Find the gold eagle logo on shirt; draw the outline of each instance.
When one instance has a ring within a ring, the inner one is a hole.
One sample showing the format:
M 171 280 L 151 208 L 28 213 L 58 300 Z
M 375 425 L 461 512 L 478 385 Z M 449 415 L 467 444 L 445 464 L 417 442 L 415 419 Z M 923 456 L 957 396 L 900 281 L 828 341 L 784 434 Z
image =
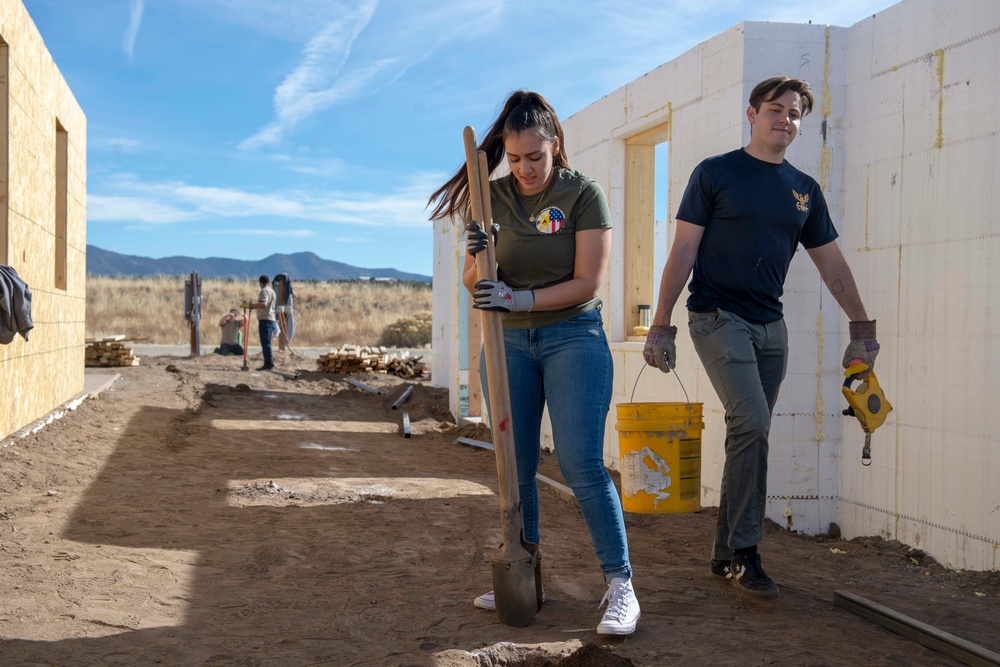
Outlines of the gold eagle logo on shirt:
M 798 193 L 792 188 L 792 193 L 797 201 L 796 207 L 798 211 L 809 212 L 808 204 L 810 197 L 808 194 L 804 195 Z

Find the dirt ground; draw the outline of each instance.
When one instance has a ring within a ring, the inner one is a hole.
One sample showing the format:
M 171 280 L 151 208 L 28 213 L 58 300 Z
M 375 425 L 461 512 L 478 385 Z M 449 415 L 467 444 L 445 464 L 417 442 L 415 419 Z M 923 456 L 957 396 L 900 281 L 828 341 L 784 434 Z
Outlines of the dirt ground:
M 959 665 L 955 661 L 833 605 L 834 590 L 849 591 L 994 651 L 1000 651 L 1000 573 L 948 571 L 904 545 L 872 538 L 847 541 L 798 535 L 771 525 L 761 548 L 765 565 L 782 590 L 781 599 L 768 605 L 745 600 L 733 586 L 710 577 L 708 563 L 714 508 L 691 514 L 626 515 L 642 621 L 631 638 L 600 638 L 594 632 L 605 587 L 578 508 L 553 492 L 542 491 L 543 578 L 549 599 L 530 627 L 510 628 L 472 605 L 473 597 L 491 587 L 489 559 L 500 539 L 493 453 L 455 443 L 457 435 L 484 436 L 454 426 L 444 390 L 387 376 L 318 374 L 311 361 L 278 356 L 278 369 L 302 368 L 297 376 L 239 370 L 243 360 L 207 355 L 197 359 L 145 358 L 142 366 L 112 370 L 122 375 L 111 387 L 33 434 L 0 441 L 0 665 L 416 665 L 437 667 L 686 665 Z M 542 474 L 561 481 L 552 455 L 544 455 Z M 348 378 L 382 390 L 378 396 L 349 385 Z M 410 383 L 415 387 L 399 410 L 391 407 Z M 402 437 L 403 412 L 410 415 L 412 438 Z

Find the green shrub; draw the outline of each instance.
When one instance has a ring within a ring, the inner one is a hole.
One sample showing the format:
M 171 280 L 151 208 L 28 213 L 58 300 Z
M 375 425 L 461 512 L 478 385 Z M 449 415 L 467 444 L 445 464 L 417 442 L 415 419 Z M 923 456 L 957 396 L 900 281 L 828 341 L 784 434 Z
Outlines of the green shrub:
M 411 348 L 422 347 L 431 343 L 432 337 L 432 315 L 428 312 L 422 312 L 409 317 L 402 318 L 386 326 L 382 331 L 379 345 L 390 347 Z

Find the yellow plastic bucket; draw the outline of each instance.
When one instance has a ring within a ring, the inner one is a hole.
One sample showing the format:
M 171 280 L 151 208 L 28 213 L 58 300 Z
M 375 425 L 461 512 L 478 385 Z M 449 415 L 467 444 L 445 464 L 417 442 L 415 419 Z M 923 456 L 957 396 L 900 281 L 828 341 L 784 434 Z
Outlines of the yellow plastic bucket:
M 616 429 L 619 433 L 620 469 L 623 510 L 634 513 L 670 513 L 693 512 L 700 510 L 701 478 L 701 434 L 704 427 L 702 419 L 702 403 L 665 403 L 618 403 Z

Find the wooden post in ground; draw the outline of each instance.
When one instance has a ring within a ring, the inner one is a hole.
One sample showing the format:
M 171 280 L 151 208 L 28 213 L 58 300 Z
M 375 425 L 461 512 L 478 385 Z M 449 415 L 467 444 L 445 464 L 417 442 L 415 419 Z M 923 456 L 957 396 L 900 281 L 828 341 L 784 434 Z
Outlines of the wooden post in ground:
M 191 356 L 200 356 L 200 321 L 201 289 L 200 278 L 196 271 L 192 271 L 190 277 L 185 283 L 185 318 L 189 321 L 190 333 L 190 352 Z

